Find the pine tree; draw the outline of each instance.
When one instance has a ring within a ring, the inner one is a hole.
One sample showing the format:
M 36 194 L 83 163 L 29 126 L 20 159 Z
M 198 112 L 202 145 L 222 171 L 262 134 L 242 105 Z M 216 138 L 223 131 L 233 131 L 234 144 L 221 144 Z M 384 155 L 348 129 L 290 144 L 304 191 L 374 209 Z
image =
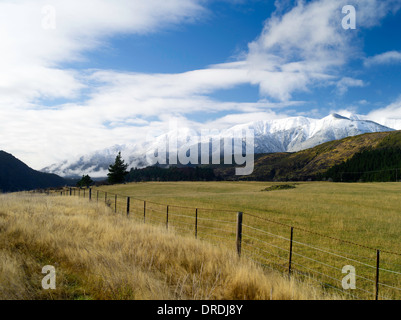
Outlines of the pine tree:
M 128 166 L 129 165 L 124 163 L 124 161 L 121 156 L 121 152 L 120 151 L 116 157 L 114 164 L 109 165 L 108 171 L 109 169 L 108 178 L 108 182 L 112 184 L 123 183 L 125 180 L 125 176 L 129 173 L 127 170 Z
M 84 176 L 84 174 L 81 179 L 77 183 L 77 187 L 85 187 L 89 188 L 89 186 L 93 184 L 93 180 L 91 179 L 89 175 Z

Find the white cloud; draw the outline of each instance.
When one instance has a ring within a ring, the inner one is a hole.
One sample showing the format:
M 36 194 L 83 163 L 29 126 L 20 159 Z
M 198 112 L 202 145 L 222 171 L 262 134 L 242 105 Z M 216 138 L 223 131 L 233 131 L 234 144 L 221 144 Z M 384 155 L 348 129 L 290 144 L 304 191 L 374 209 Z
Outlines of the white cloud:
M 359 87 L 364 84 L 359 80 L 354 80 L 347 77 L 341 77 L 342 68 L 353 58 L 357 57 L 360 50 L 353 41 L 358 33 L 354 32 L 346 32 L 342 28 L 341 22 L 343 17 L 342 6 L 349 4 L 349 1 L 320 0 L 308 2 L 300 1 L 290 10 L 285 11 L 283 15 L 279 14 L 288 7 L 288 1 L 282 6 L 278 6 L 278 14 L 267 20 L 260 37 L 249 45 L 249 51 L 247 55 L 248 66 L 254 82 L 260 85 L 261 94 L 281 100 L 290 100 L 294 92 L 306 92 L 317 85 L 331 85 L 337 83 L 339 93 L 345 93 L 348 87 L 355 86 Z M 366 28 L 378 25 L 383 17 L 400 9 L 401 1 L 397 0 L 384 1 L 374 0 L 357 0 L 353 3 L 357 8 L 357 28 Z
M 114 1 L 100 0 L 92 0 L 80 1 L 74 0 L 64 1 L 60 0 L 36 1 L 21 0 L 17 1 L 7 1 L 0 1 L 0 50 L 1 54 L 0 65 L 0 89 L 4 96 L 9 96 L 11 101 L 16 98 L 29 100 L 41 97 L 54 97 L 69 98 L 75 96 L 84 85 L 79 78 L 72 71 L 61 69 L 60 65 L 67 62 L 85 59 L 84 55 L 86 51 L 99 47 L 107 38 L 120 33 L 134 33 L 143 34 L 159 30 L 166 26 L 197 18 L 205 10 L 198 4 L 198 0 L 173 0 L 169 1 L 155 0 L 146 1 L 118 0 Z M 43 14 L 41 9 L 46 6 L 53 6 L 55 14 L 55 29 L 45 29 L 42 25 L 47 13 Z
M 373 111 L 367 114 L 367 118 L 381 124 L 397 130 L 401 130 L 401 96 L 399 99 L 387 106 Z
M 86 104 L 81 105 L 69 104 L 50 109 L 39 103 L 44 100 L 79 98 L 84 89 L 91 91 L 92 87 L 88 80 L 87 73 L 61 67 L 66 63 L 85 59 L 85 52 L 106 45 L 109 38 L 117 34 L 148 34 L 176 24 L 195 21 L 207 12 L 198 0 L 151 0 L 147 1 L 135 0 L 87 0 L 83 1 L 73 0 L 65 1 L 59 0 L 35 1 L 21 0 L 15 1 L 5 0 L 0 2 L 0 71 L 0 124 L 1 148 L 15 154 L 36 168 L 40 168 L 47 161 L 56 160 L 60 157 L 67 157 L 72 153 L 85 152 L 93 146 L 102 142 L 114 144 L 113 139 L 120 140 L 125 130 L 108 129 L 103 123 L 114 119 L 111 105 L 103 111 Z M 55 29 L 44 29 L 43 23 L 48 13 L 41 10 L 46 6 L 51 6 L 55 13 Z M 125 109 L 133 104 L 127 102 Z M 121 105 L 120 112 L 124 113 L 124 109 Z
M 318 82 L 325 82 L 335 77 L 334 68 L 340 67 L 345 63 L 347 53 L 350 49 L 348 37 L 341 32 L 341 21 L 340 16 L 341 4 L 336 1 L 317 1 L 306 4 L 301 1 L 293 9 L 281 16 L 275 16 L 267 21 L 260 37 L 249 45 L 249 52 L 247 58 L 252 76 L 260 85 L 261 93 L 280 100 L 289 100 L 294 92 L 301 91 L 308 91 L 310 86 Z
M 352 87 L 363 87 L 366 85 L 363 80 L 351 78 L 349 77 L 344 77 L 339 81 L 338 81 L 336 85 L 337 89 L 337 92 L 341 95 L 345 94 L 351 86 Z
M 397 51 L 389 51 L 384 53 L 373 56 L 368 58 L 364 61 L 364 65 L 370 67 L 370 66 L 388 64 L 401 64 L 401 52 Z
M 357 11 L 357 26 L 370 28 L 378 25 L 383 17 L 387 16 L 391 14 L 395 14 L 401 7 L 401 0 L 388 0 L 384 1 L 380 0 L 354 0 L 353 3 L 355 3 Z
M 387 106 L 382 108 L 376 109 L 366 114 L 358 114 L 358 106 L 350 106 L 344 109 L 338 110 L 332 110 L 331 112 L 337 113 L 343 116 L 354 119 L 361 120 L 370 120 L 392 129 L 401 130 L 401 95 L 397 100 Z M 362 105 L 366 102 L 362 101 Z
M 218 129 L 220 130 L 229 128 L 233 126 L 262 120 L 270 120 L 286 118 L 289 116 L 285 113 L 278 113 L 271 110 L 266 111 L 259 112 L 237 113 L 233 113 L 220 118 L 209 122 L 203 125 L 209 128 L 213 129 Z
M 295 92 L 312 90 L 315 85 L 332 85 L 345 92 L 349 86 L 362 86 L 361 80 L 341 77 L 341 69 L 357 49 L 351 45 L 352 35 L 341 30 L 341 7 L 346 1 L 321 0 L 310 2 L 299 1 L 292 9 L 280 8 L 265 24 L 260 36 L 249 44 L 249 48 L 238 61 L 213 65 L 203 69 L 174 74 L 150 74 L 104 70 L 87 70 L 81 71 L 63 68 L 64 63 L 86 60 L 86 52 L 107 45 L 107 40 L 118 34 L 146 34 L 159 31 L 166 27 L 198 20 L 208 11 L 201 5 L 208 2 L 200 0 L 121 0 L 49 1 L 5 0 L 0 3 L 0 69 L 0 124 L 1 148 L 12 153 L 37 168 L 77 155 L 109 146 L 144 139 L 149 130 L 166 129 L 169 119 L 175 117 L 198 128 L 202 123 L 186 119 L 190 114 L 202 112 L 211 114 L 224 111 L 231 114 L 205 123 L 220 128 L 248 121 L 285 116 L 277 111 L 282 107 L 298 104 L 290 100 Z M 359 0 L 359 26 L 372 26 L 397 6 L 396 1 L 382 2 L 371 0 Z M 245 103 L 215 101 L 210 94 L 218 90 L 232 89 L 243 84 L 259 86 L 262 97 L 260 101 Z M 44 5 L 52 5 L 56 11 L 56 29 L 44 30 L 41 24 L 44 17 L 41 10 Z M 41 105 L 42 100 L 59 98 L 79 100 L 50 108 Z M 275 98 L 276 104 L 262 98 Z

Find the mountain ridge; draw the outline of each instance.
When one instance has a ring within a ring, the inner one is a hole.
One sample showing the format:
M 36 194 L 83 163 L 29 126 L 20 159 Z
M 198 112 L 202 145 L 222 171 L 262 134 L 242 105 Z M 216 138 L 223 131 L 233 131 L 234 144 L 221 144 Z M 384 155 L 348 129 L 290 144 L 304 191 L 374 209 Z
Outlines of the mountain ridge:
M 250 175 L 245 177 L 237 177 L 234 173 L 234 169 L 230 167 L 219 167 L 215 168 L 215 173 L 225 180 L 245 180 L 268 181 L 292 181 L 321 180 L 333 178 L 326 174 L 328 170 L 342 164 L 352 159 L 358 154 L 364 152 L 373 150 L 398 148 L 401 153 L 401 131 L 394 131 L 390 132 L 369 133 L 346 138 L 339 140 L 330 141 L 312 148 L 293 153 L 281 153 L 263 154 L 256 156 L 254 172 Z
M 66 185 L 66 180 L 54 174 L 39 172 L 29 167 L 24 163 L 12 155 L 0 149 L 0 190 L 3 192 L 10 192 L 32 190 L 42 188 L 57 187 Z
M 261 120 L 244 124 L 240 124 L 221 131 L 218 135 L 207 136 L 205 141 L 211 138 L 221 138 L 234 136 L 245 129 L 253 129 L 255 133 L 255 154 L 289 152 L 295 152 L 311 148 L 326 142 L 337 140 L 351 136 L 355 136 L 366 133 L 395 131 L 393 128 L 386 127 L 372 121 L 357 118 L 353 119 L 336 114 L 332 114 L 321 119 L 316 119 L 304 117 L 295 117 L 272 120 Z M 66 177 L 77 177 L 83 174 L 88 174 L 94 177 L 106 176 L 108 165 L 114 162 L 116 154 L 120 151 L 130 168 L 142 168 L 149 165 L 146 158 L 146 154 L 161 149 L 164 139 L 172 138 L 177 139 L 177 148 L 184 146 L 190 141 L 190 133 L 199 134 L 195 131 L 184 127 L 157 137 L 151 141 L 133 145 L 117 145 L 82 156 L 43 168 L 41 172 L 54 173 Z M 199 141 L 198 146 L 205 142 Z

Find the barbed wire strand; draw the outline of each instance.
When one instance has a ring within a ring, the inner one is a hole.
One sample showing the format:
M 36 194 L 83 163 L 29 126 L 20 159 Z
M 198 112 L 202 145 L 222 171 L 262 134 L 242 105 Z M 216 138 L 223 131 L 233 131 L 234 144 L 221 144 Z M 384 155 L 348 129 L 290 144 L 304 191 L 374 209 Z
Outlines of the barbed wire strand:
M 376 251 L 377 249 L 367 246 L 363 245 L 350 241 L 333 237 L 321 234 L 314 231 L 308 230 L 301 227 L 293 227 L 294 229 L 319 236 L 325 238 L 338 241 L 367 249 Z M 284 226 L 288 228 L 291 228 L 292 226 L 278 222 L 262 217 L 247 213 L 245 214 L 254 218 L 258 219 L 272 223 L 277 224 Z M 391 254 L 401 256 L 401 253 L 398 253 L 385 250 L 379 250 L 383 253 Z
M 242 226 L 255 230 L 260 232 L 274 237 L 279 238 L 283 240 L 290 241 L 290 239 L 288 238 L 286 238 L 282 236 L 271 233 L 263 230 L 252 227 L 243 223 Z
M 306 276 L 309 279 L 318 283 L 322 286 L 328 286 L 333 289 L 338 291 L 343 294 L 352 296 L 353 297 L 357 299 L 355 300 L 362 300 L 359 296 L 355 295 L 335 287 L 331 285 L 320 281 L 314 277 L 309 276 L 306 274 L 298 270 L 294 269 L 292 269 L 292 271 L 302 276 Z
M 299 227 L 293 227 L 295 229 L 321 237 L 349 244 L 371 250 L 376 250 L 376 249 L 350 241 L 332 237 Z M 293 240 L 293 242 L 331 255 L 355 262 L 368 267 L 376 269 L 375 267 L 360 261 L 334 253 L 317 247 Z M 103 192 L 105 196 L 105 200 L 113 200 L 106 197 L 109 195 L 114 196 L 114 201 L 112 202 L 117 210 L 117 208 L 119 203 L 123 204 L 119 198 L 124 197 L 129 197 L 124 195 L 104 191 L 100 189 L 97 189 L 98 193 L 97 196 Z M 244 224 L 242 225 L 246 227 L 262 233 L 288 241 L 291 240 L 290 239 Z M 251 214 L 245 213 L 246 215 L 264 221 L 287 227 L 291 227 L 289 225 Z M 341 269 L 294 252 L 294 254 L 323 265 L 337 270 Z M 336 280 L 328 275 L 301 265 L 294 261 L 293 263 L 313 272 L 315 272 L 323 276 Z M 229 212 L 238 212 L 233 210 L 212 209 L 206 208 L 198 208 L 198 210 Z M 152 204 L 163 206 L 167 206 L 167 205 L 151 201 L 139 199 L 134 197 L 130 197 L 133 200 L 142 201 Z M 268 243 L 262 240 L 246 235 L 245 236 L 288 252 L 288 250 L 279 247 Z M 199 218 L 197 219 L 212 221 L 219 223 L 234 223 L 232 222 L 216 219 Z M 281 259 L 285 259 L 281 257 L 247 243 L 246 244 L 258 250 L 275 256 Z M 401 275 L 401 273 L 396 271 L 382 268 L 378 269 L 382 271 L 392 273 L 397 275 Z M 196 210 L 196 208 L 172 205 L 168 207 Z M 379 250 L 383 253 L 401 256 L 401 254 L 385 250 Z M 215 228 L 198 225 L 198 227 L 212 229 L 220 231 L 229 232 L 219 228 Z M 381 283 L 378 284 L 396 290 L 401 290 L 401 288 L 396 287 Z M 169 212 L 169 214 L 180 217 L 191 218 L 195 218 L 192 216 L 181 215 Z M 153 208 L 148 208 L 145 209 L 155 212 L 166 214 L 166 213 Z M 158 225 L 163 223 L 147 217 L 150 221 L 155 221 Z M 192 226 L 194 225 L 177 221 L 173 222 Z M 358 275 L 357 276 L 368 281 L 374 282 L 373 281 Z M 186 232 L 190 232 L 190 230 L 176 227 Z M 372 293 L 361 288 L 358 288 L 370 294 Z M 219 236 L 212 234 L 207 234 L 218 238 Z M 389 262 L 389 264 L 398 265 L 393 263 Z M 82 197 L 79 193 L 77 197 Z M 267 259 L 260 257 L 261 258 L 267 261 Z M 116 202 L 115 196 L 117 196 L 117 200 Z M 369 259 L 364 257 L 362 258 Z
M 298 263 L 299 262 L 292 262 L 292 263 L 301 267 L 312 272 L 312 273 L 316 273 L 321 275 L 332 279 L 336 281 L 341 282 L 340 280 L 333 278 L 325 274 L 315 270 L 307 267 L 303 265 Z M 357 287 L 357 289 L 369 294 L 370 295 L 374 295 L 374 293 L 370 291 L 368 291 L 359 287 Z
M 276 248 L 289 253 L 290 251 L 290 250 L 282 248 L 278 246 L 271 244 L 267 242 L 250 236 L 246 234 L 243 234 L 244 237 L 247 237 L 257 241 L 261 242 L 265 244 Z
M 261 249 L 250 244 L 246 243 L 244 244 L 260 251 L 268 254 L 281 259 L 285 261 L 289 260 L 288 259 L 288 258 L 281 257 L 281 256 L 266 250 Z
M 229 230 L 225 230 L 220 228 L 210 227 L 198 224 L 198 228 L 204 228 L 214 230 L 225 232 L 231 233 L 233 232 Z

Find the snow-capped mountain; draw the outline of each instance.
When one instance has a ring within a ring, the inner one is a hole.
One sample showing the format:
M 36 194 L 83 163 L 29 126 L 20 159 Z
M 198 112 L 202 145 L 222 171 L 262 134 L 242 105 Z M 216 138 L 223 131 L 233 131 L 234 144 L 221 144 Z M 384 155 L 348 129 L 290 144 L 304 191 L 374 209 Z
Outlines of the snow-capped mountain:
M 150 165 L 147 155 L 151 154 L 155 155 L 165 148 L 166 142 L 174 141 L 174 147 L 170 142 L 167 155 L 181 149 L 187 150 L 196 146 L 199 151 L 201 145 L 210 143 L 211 139 L 222 139 L 226 137 L 240 136 L 247 129 L 254 131 L 254 153 L 294 152 L 310 148 L 326 142 L 366 133 L 393 131 L 393 129 L 368 120 L 363 120 L 357 116 L 347 118 L 334 113 L 322 119 L 315 119 L 303 117 L 296 117 L 274 120 L 263 120 L 235 126 L 222 131 L 204 136 L 197 132 L 188 128 L 181 128 L 157 137 L 151 141 L 133 145 L 118 145 L 73 159 L 66 160 L 61 163 L 52 165 L 41 170 L 66 177 L 77 176 L 88 174 L 93 177 L 106 177 L 109 164 L 113 163 L 119 150 L 129 167 L 145 167 Z
M 366 133 L 392 131 L 393 129 L 368 120 L 353 120 L 337 114 L 332 114 L 322 119 L 314 119 L 302 117 L 297 117 L 268 121 L 261 121 L 234 127 L 233 130 L 237 130 L 241 127 L 247 127 L 254 130 L 255 134 L 255 152 L 259 153 L 278 152 L 294 152 L 310 148 L 323 143 L 334 140 L 338 140 L 349 136 L 353 136 Z

